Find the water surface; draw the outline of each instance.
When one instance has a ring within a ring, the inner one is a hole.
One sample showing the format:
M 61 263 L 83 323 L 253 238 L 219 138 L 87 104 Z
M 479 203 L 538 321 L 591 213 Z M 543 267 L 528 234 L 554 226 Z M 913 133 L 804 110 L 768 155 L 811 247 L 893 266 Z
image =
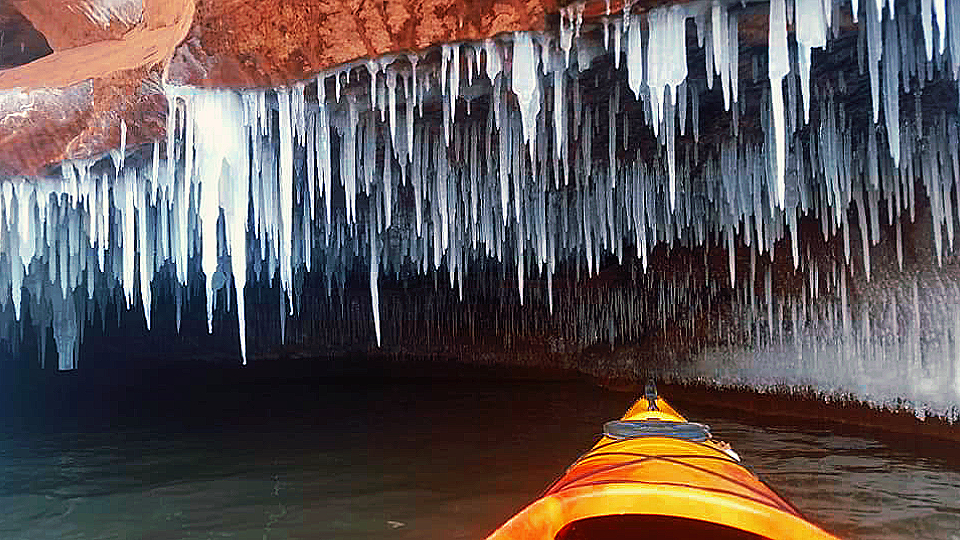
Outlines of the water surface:
M 480 539 L 531 500 L 577 456 L 592 445 L 603 422 L 621 415 L 634 396 L 570 382 L 346 379 L 323 383 L 206 384 L 188 391 L 178 388 L 163 397 L 90 395 L 72 411 L 69 398 L 58 402 L 62 409 L 27 418 L 7 415 L 0 441 L 0 538 L 125 539 L 225 538 L 248 539 Z M 805 424 L 788 425 L 698 409 L 695 404 L 680 404 L 690 418 L 709 423 L 715 435 L 731 443 L 750 467 L 825 529 L 850 539 L 960 539 L 960 470 L 949 449 L 898 439 L 882 441 L 872 436 Z

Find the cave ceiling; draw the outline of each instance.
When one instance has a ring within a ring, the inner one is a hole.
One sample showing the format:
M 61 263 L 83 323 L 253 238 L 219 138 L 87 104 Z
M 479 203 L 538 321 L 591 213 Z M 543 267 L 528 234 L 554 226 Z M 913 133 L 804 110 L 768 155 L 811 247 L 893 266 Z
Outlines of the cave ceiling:
M 957 107 L 960 40 L 960 4 L 933 1 L 811 0 L 652 2 L 516 0 L 462 1 L 6 0 L 0 11 L 0 346 L 27 347 L 43 369 L 52 342 L 61 371 L 77 368 L 80 342 L 88 338 L 96 350 L 123 347 L 118 359 L 141 355 L 186 358 L 198 350 L 235 361 L 281 354 L 342 358 L 355 353 L 455 358 L 572 368 L 599 375 L 634 374 L 653 365 L 680 379 L 811 388 L 833 395 L 849 393 L 955 417 L 960 393 L 960 365 L 949 351 L 960 347 L 960 261 L 954 248 L 960 210 L 960 151 Z
M 438 44 L 455 41 L 474 41 L 509 32 L 557 27 L 562 2 L 551 0 L 489 0 L 464 2 L 455 0 L 322 1 L 242 0 L 3 0 L 0 7 L 3 40 L 0 50 L 0 175 L 27 176 L 42 174 L 65 159 L 86 159 L 119 147 L 123 130 L 126 149 L 133 151 L 142 143 L 163 139 L 167 105 L 162 85 L 169 84 L 208 88 L 278 87 L 309 79 L 324 70 L 364 58 L 429 49 Z M 739 22 L 743 70 L 749 68 L 753 47 L 767 47 L 767 4 L 744 3 Z M 623 9 L 622 1 L 592 0 L 581 5 L 585 27 Z M 642 0 L 631 4 L 634 13 L 677 2 Z M 838 35 L 853 27 L 848 19 L 833 26 Z

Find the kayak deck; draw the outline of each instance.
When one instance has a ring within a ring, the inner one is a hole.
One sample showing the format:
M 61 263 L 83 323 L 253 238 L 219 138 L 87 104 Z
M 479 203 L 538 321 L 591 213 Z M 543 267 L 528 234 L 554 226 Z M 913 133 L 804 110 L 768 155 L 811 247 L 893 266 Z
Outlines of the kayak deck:
M 536 500 L 491 534 L 488 540 L 527 539 L 559 540 L 621 538 L 683 538 L 690 537 L 742 539 L 832 539 L 836 538 L 806 520 L 795 507 L 778 495 L 744 466 L 729 445 L 711 438 L 707 426 L 690 423 L 654 392 L 636 401 L 619 422 L 608 422 L 605 433 L 592 449 L 580 457 Z

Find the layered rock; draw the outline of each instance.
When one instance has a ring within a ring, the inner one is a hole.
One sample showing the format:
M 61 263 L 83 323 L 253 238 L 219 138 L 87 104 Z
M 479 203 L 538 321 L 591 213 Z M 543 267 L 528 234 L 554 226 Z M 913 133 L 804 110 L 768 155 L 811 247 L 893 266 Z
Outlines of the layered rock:
M 53 55 L 0 72 L 0 175 L 36 175 L 65 159 L 86 159 L 119 147 L 124 129 L 127 148 L 163 138 L 166 112 L 161 83 L 217 88 L 284 86 L 310 77 L 328 67 L 366 57 L 375 57 L 391 52 L 416 51 L 444 42 L 481 39 L 505 32 L 542 29 L 558 6 L 551 0 L 463 2 L 451 0 L 418 1 L 394 0 L 385 3 L 260 0 L 223 0 L 196 2 L 192 0 L 129 0 L 125 1 L 71 0 L 54 3 L 43 0 L 17 0 L 5 8 L 4 17 L 11 29 L 21 29 L 32 23 L 53 50 Z M 30 49 L 43 50 L 43 43 L 28 38 Z
M 21 30 L 30 36 L 19 41 L 24 52 L 5 51 L 13 65 L 0 72 L 0 91 L 7 95 L 0 103 L 0 175 L 38 175 L 65 159 L 86 159 L 119 147 L 122 121 L 125 125 L 127 148 L 163 138 L 166 112 L 161 83 L 210 88 L 280 87 L 305 80 L 330 67 L 364 58 L 375 58 L 385 54 L 420 51 L 446 42 L 480 40 L 511 31 L 540 30 L 556 24 L 561 3 L 554 0 L 488 0 L 480 2 L 392 0 L 383 3 L 262 0 L 123 0 L 66 0 L 54 3 L 43 0 L 17 0 L 5 6 L 0 18 L 14 41 Z M 740 21 L 742 43 L 749 46 L 766 44 L 767 20 L 764 9 L 746 10 Z M 590 0 L 578 10 L 584 21 L 595 21 L 624 9 L 622 0 Z M 670 1 L 647 0 L 630 3 L 631 10 L 638 13 Z M 47 53 L 47 42 L 54 53 L 40 62 L 29 62 Z M 850 20 L 844 20 L 836 28 L 849 27 Z
M 0 173 L 8 176 L 41 174 L 48 166 L 66 159 L 82 159 L 101 154 L 111 149 L 157 139 L 162 133 L 166 111 L 161 85 L 163 73 L 177 45 L 182 42 L 193 21 L 194 5 L 192 0 L 177 2 L 147 1 L 144 7 L 136 0 L 125 2 L 66 2 L 54 4 L 41 0 L 13 2 L 15 7 L 43 33 L 54 52 L 32 62 L 0 72 Z

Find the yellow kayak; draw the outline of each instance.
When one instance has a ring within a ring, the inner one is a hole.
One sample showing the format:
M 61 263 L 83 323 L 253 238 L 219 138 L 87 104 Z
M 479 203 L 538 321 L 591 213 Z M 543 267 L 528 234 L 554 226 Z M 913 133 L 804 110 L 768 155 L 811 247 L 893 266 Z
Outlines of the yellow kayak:
M 648 384 L 645 394 L 626 413 L 621 420 L 605 423 L 604 435 L 592 449 L 579 458 L 538 498 L 491 534 L 488 540 L 656 539 L 689 538 L 696 540 L 741 539 L 832 539 L 836 538 L 805 519 L 796 508 L 777 494 L 740 462 L 740 458 L 727 444 L 712 438 L 706 425 L 689 422 L 661 398 L 652 384 Z

